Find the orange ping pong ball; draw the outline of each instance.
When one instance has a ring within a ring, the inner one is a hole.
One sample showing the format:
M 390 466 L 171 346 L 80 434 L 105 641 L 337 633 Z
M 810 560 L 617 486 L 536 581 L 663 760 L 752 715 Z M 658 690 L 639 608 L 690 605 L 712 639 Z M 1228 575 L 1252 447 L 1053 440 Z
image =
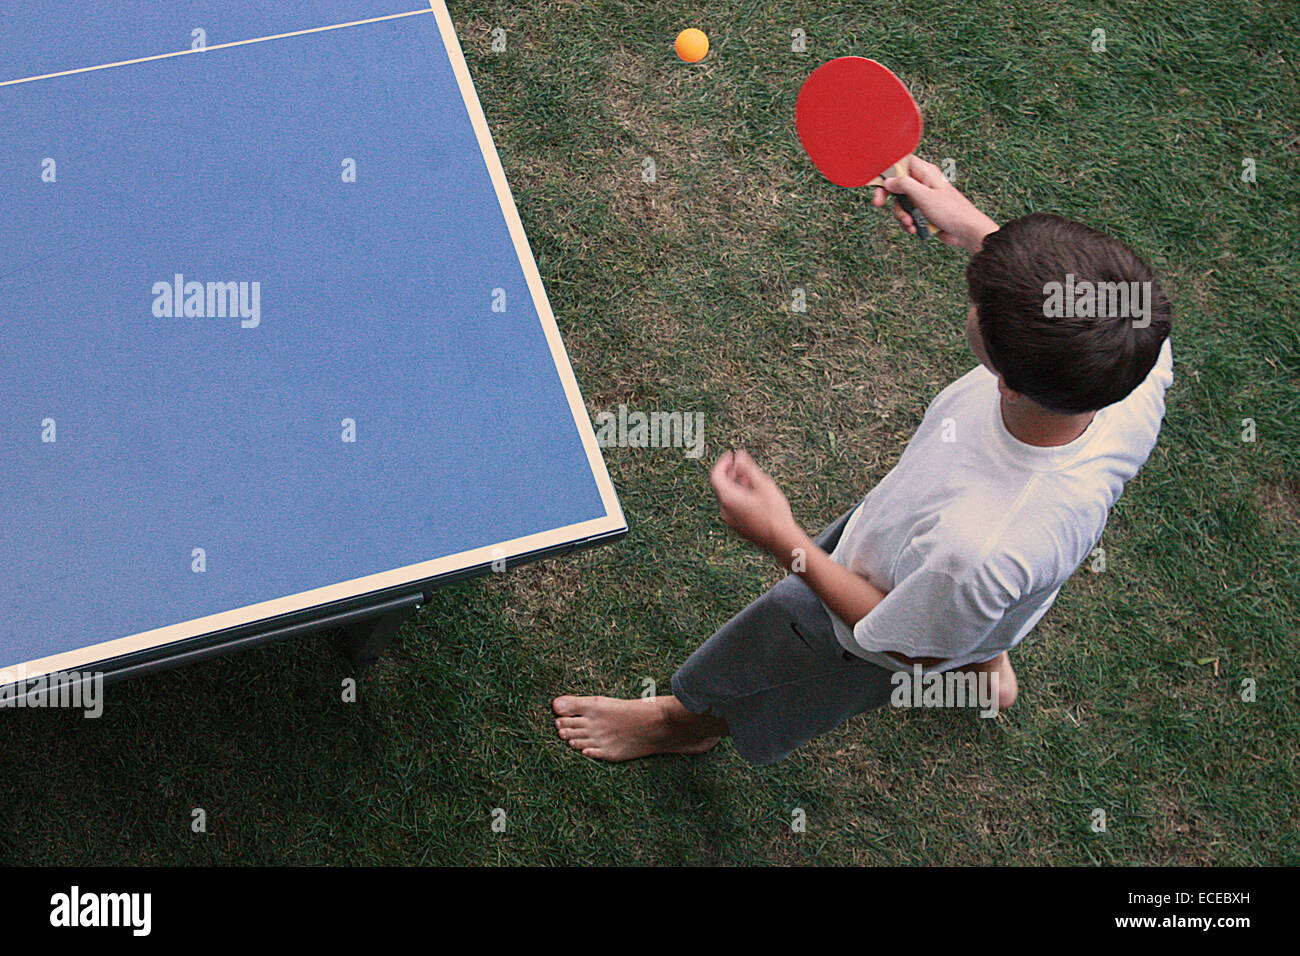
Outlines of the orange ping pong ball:
M 706 56 L 709 46 L 708 38 L 701 30 L 689 28 L 679 32 L 675 42 L 675 49 L 678 56 L 685 62 L 694 63 L 700 61 Z

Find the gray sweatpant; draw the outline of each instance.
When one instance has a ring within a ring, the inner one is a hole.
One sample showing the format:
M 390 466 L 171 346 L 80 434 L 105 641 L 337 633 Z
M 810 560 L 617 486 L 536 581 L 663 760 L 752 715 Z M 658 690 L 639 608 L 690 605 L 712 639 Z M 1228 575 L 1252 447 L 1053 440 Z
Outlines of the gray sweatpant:
M 754 766 L 778 762 L 799 746 L 847 721 L 851 717 L 887 703 L 893 689 L 891 671 L 845 652 L 834 635 L 831 618 L 812 590 L 797 576 L 789 575 L 725 624 L 688 658 L 672 679 L 672 691 L 686 709 L 696 714 L 707 711 L 726 720 L 738 752 Z M 818 535 L 817 544 L 829 552 L 837 543 L 851 511 Z

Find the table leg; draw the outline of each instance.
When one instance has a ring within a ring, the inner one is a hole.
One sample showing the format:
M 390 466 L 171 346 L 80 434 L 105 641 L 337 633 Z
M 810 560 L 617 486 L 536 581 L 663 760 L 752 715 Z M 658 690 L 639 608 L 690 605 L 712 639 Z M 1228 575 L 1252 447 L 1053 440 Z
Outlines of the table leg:
M 344 626 L 341 641 L 344 652 L 354 667 L 361 668 L 375 664 L 406 621 L 414 615 L 415 610 L 419 608 L 421 597 L 415 596 L 410 603 L 390 608 L 372 617 Z

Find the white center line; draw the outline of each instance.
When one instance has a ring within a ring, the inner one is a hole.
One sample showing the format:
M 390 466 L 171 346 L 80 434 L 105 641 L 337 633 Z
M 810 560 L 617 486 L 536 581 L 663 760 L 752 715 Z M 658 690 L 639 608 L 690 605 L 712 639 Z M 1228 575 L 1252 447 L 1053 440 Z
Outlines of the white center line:
M 192 49 L 187 49 L 149 56 L 4 81 L 0 81 L 0 88 L 48 79 L 189 55 L 297 36 L 328 31 L 406 17 L 432 13 L 431 7 L 399 13 L 260 37 Z

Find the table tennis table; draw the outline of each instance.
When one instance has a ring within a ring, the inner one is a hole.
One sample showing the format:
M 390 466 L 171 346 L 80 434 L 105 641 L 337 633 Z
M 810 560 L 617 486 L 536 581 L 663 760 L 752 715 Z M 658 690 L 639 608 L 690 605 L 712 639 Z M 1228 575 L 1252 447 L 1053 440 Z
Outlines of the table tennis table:
M 0 491 L 0 686 L 63 673 L 129 676 L 323 628 L 342 628 L 355 661 L 372 660 L 399 624 L 436 584 L 619 538 L 627 529 L 449 16 L 442 0 L 324 0 L 267 4 L 213 0 L 95 4 L 31 0 L 0 12 Z

